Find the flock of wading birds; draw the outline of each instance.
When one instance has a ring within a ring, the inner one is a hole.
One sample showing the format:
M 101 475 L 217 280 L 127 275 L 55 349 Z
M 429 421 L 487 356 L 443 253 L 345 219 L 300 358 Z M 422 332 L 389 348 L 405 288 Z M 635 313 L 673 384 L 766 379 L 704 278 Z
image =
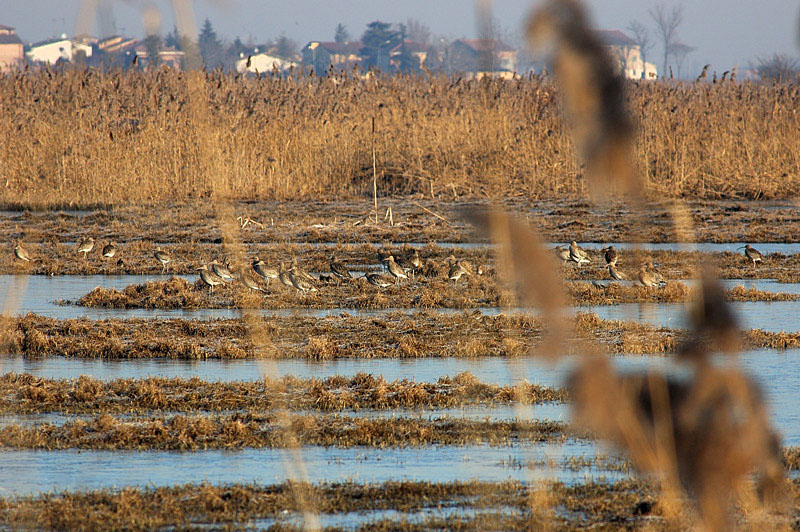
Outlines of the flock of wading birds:
M 579 265 L 592 262 L 589 254 L 583 249 L 577 245 L 576 241 L 572 241 L 569 247 L 557 246 L 553 249 L 557 257 L 563 261 L 563 265 L 572 262 Z M 640 266 L 633 281 L 637 281 L 647 288 L 655 287 L 665 283 L 664 276 L 655 269 L 651 259 Z M 620 281 L 629 280 L 629 276 L 622 271 L 617 269 L 617 263 L 619 256 L 615 248 L 611 245 L 601 250 L 607 266 L 609 274 L 612 279 Z M 744 253 L 748 259 L 752 261 L 754 266 L 763 260 L 762 254 L 749 244 L 737 249 L 744 249 Z
M 321 283 L 341 282 L 355 279 L 347 266 L 332 255 L 329 262 L 330 274 L 322 274 L 315 278 L 299 265 L 296 258 L 292 259 L 291 264 L 281 263 L 278 268 L 270 267 L 257 256 L 253 257 L 249 268 L 232 268 L 227 259 L 222 262 L 215 260 L 198 268 L 200 280 L 213 291 L 215 286 L 230 283 L 237 280 L 253 291 L 267 292 L 260 283 L 265 282 L 267 286 L 272 279 L 276 279 L 284 285 L 304 293 L 317 291 Z M 384 288 L 409 278 L 421 269 L 423 264 L 418 252 L 414 250 L 413 254 L 397 260 L 392 253 L 379 251 L 378 256 L 386 274 L 376 273 L 366 273 L 360 278 L 377 287 Z M 464 275 L 483 274 L 485 269 L 481 266 L 474 270 L 467 261 L 457 260 L 452 254 L 449 259 L 448 278 L 456 282 Z M 174 259 L 169 252 L 157 247 L 152 255 L 161 265 L 162 273 L 166 273 Z M 94 238 L 89 237 L 81 240 L 76 249 L 77 253 L 84 253 L 84 259 L 97 247 Z M 35 260 L 21 242 L 17 242 L 14 248 L 14 254 L 17 259 L 26 262 Z M 118 246 L 112 242 L 102 247 L 101 254 L 106 259 L 111 259 L 118 253 Z
M 292 259 L 291 264 L 281 263 L 278 268 L 270 267 L 256 255 L 252 260 L 250 268 L 233 269 L 226 259 L 223 264 L 215 260 L 198 268 L 200 280 L 213 292 L 214 287 L 238 280 L 250 290 L 266 292 L 259 282 L 266 282 L 267 287 L 271 279 L 276 279 L 286 287 L 294 288 L 303 293 L 317 291 L 320 283 L 349 281 L 354 279 L 348 267 L 332 254 L 329 264 L 330 273 L 314 277 L 299 265 L 296 258 Z M 423 264 L 418 252 L 414 250 L 413 254 L 405 256 L 398 261 L 391 252 L 379 251 L 378 258 L 387 274 L 366 273 L 360 278 L 375 286 L 383 288 L 407 279 L 421 269 Z M 565 266 L 569 261 L 579 265 L 592 263 L 589 253 L 572 241 L 568 247 L 556 246 L 553 250 Z M 649 289 L 665 283 L 664 277 L 655 269 L 652 261 L 648 260 L 640 267 L 632 281 L 637 281 Z M 448 278 L 456 283 L 463 275 L 484 274 L 484 268 L 480 265 L 475 271 L 470 263 L 450 255 L 448 259 Z M 601 250 L 611 278 L 620 281 L 630 280 L 627 274 L 617 268 L 618 252 L 612 245 Z M 162 273 L 166 273 L 173 259 L 169 252 L 157 247 L 152 255 L 162 265 Z M 95 238 L 89 237 L 81 240 L 76 251 L 84 254 L 84 260 L 95 247 Z M 762 261 L 762 254 L 748 244 L 741 248 L 748 259 L 755 264 Z M 29 263 L 33 258 L 20 241 L 14 247 L 15 258 Z M 112 259 L 117 253 L 117 245 L 111 241 L 102 248 L 101 253 L 105 259 Z

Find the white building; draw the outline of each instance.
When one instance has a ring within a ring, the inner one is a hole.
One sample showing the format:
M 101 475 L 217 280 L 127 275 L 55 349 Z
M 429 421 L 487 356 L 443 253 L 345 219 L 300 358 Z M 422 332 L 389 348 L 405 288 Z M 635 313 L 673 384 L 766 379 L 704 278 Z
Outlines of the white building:
M 298 63 L 263 53 L 259 53 L 251 55 L 245 56 L 245 54 L 240 54 L 241 59 L 236 62 L 236 70 L 240 73 L 248 72 L 253 73 L 271 73 L 276 69 L 281 72 L 286 71 L 293 67 L 297 67 Z
M 607 46 L 611 56 L 616 59 L 618 67 L 625 78 L 630 79 L 653 79 L 657 78 L 657 69 L 655 64 L 643 61 L 640 46 L 632 39 L 623 33 L 617 30 L 596 30 L 596 33 L 600 40 Z
M 61 38 L 53 40 L 43 41 L 31 44 L 29 50 L 26 54 L 27 59 L 32 62 L 36 62 L 54 64 L 60 59 L 71 61 L 78 52 L 83 52 L 86 58 L 92 56 L 92 48 L 90 45 L 72 41 L 67 38 L 66 34 L 62 34 Z

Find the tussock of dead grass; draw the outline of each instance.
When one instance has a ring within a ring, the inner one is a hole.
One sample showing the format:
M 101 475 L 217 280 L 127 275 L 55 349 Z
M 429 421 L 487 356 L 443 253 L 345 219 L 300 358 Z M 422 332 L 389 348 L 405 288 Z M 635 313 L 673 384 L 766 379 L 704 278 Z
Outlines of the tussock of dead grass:
M 622 285 L 615 282 L 605 285 L 601 288 L 589 283 L 568 283 L 567 288 L 576 305 L 603 305 L 634 302 L 646 302 L 650 301 L 663 302 L 680 302 L 688 300 L 690 292 L 687 286 L 683 283 L 672 281 L 661 287 L 648 288 L 640 285 Z
M 432 445 L 465 445 L 476 444 L 509 445 L 522 440 L 538 442 L 564 441 L 567 437 L 565 424 L 548 421 L 476 421 L 452 418 L 443 418 L 430 420 L 410 418 L 369 419 L 334 415 L 291 415 L 285 420 L 269 414 L 237 413 L 225 416 L 205 416 L 177 415 L 167 418 L 159 417 L 126 421 L 105 413 L 89 421 L 77 420 L 58 425 L 44 424 L 29 426 L 10 424 L 0 428 L 0 447 L 10 449 L 179 450 L 242 448 L 284 448 L 296 445 L 390 447 L 410 447 Z
M 352 377 L 335 376 L 324 379 L 299 379 L 290 376 L 277 379 L 266 378 L 253 382 L 209 382 L 198 379 L 160 378 L 156 377 L 102 381 L 86 376 L 71 380 L 47 379 L 26 374 L 9 373 L 0 377 L 0 412 L 8 414 L 58 412 L 69 414 L 102 413 L 139 413 L 157 410 L 176 412 L 216 412 L 236 410 L 268 411 L 277 407 L 295 410 L 356 411 L 364 409 L 431 408 L 446 408 L 471 405 L 492 405 L 519 402 L 527 404 L 568 400 L 566 390 L 525 383 L 515 386 L 500 386 L 481 382 L 469 373 L 461 373 L 453 377 L 442 377 L 431 383 L 402 380 L 387 382 L 383 377 L 360 373 Z

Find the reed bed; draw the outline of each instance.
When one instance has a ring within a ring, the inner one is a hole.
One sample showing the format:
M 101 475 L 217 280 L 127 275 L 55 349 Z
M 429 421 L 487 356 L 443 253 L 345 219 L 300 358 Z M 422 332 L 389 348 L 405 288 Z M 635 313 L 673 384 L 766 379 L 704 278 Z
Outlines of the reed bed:
M 292 448 L 299 445 L 350 447 L 361 446 L 378 448 L 484 444 L 502 446 L 522 441 L 543 442 L 564 442 L 568 436 L 566 425 L 560 422 L 523 420 L 505 421 L 477 421 L 446 417 L 433 419 L 411 418 L 374 419 L 336 415 L 289 415 L 248 412 L 225 415 L 190 415 L 158 416 L 128 420 L 103 413 L 89 420 L 77 420 L 58 425 L 46 423 L 34 425 L 9 424 L 0 428 L 0 448 L 53 450 L 74 449 L 115 450 L 170 450 L 193 451 L 205 449 L 252 448 Z
M 549 78 L 531 76 L 513 81 L 494 80 L 468 81 L 457 77 L 433 76 L 360 79 L 345 75 L 321 78 L 267 76 L 256 79 L 216 72 L 184 73 L 169 70 L 42 70 L 10 74 L 0 78 L 0 112 L 8 118 L 0 128 L 6 185 L 0 192 L 0 201 L 7 205 L 43 207 L 111 205 L 125 203 L 184 201 L 188 198 L 288 199 L 361 197 L 372 193 L 371 120 L 376 119 L 375 141 L 380 195 L 414 194 L 438 197 L 491 196 L 565 197 L 586 194 L 586 185 L 573 143 L 561 122 L 560 95 Z M 800 89 L 796 85 L 741 82 L 717 84 L 626 82 L 623 95 L 640 130 L 633 155 L 653 195 L 698 198 L 788 198 L 800 193 L 800 158 L 795 134 L 800 127 Z
M 388 382 L 381 377 L 363 373 L 350 377 L 335 376 L 324 379 L 267 378 L 254 382 L 209 382 L 198 379 L 169 379 L 153 377 L 138 379 L 121 379 L 103 382 L 84 375 L 72 381 L 38 378 L 28 374 L 7 374 L 0 377 L 0 413 L 9 414 L 59 412 L 66 414 L 108 413 L 113 414 L 131 413 L 136 414 L 156 410 L 174 412 L 218 412 L 234 410 L 265 411 L 281 408 L 329 412 L 402 409 L 435 409 L 477 405 L 528 404 L 565 401 L 568 397 L 565 390 L 527 383 L 516 386 L 502 386 L 483 383 L 467 372 L 451 377 L 442 377 L 431 383 L 417 383 L 406 379 Z

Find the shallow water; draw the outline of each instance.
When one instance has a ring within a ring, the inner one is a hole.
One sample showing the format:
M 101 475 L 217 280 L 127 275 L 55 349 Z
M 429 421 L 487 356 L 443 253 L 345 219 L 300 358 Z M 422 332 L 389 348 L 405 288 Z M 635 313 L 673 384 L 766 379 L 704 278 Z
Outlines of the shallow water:
M 553 366 L 530 358 L 518 359 L 505 359 L 493 357 L 463 359 L 449 358 L 387 359 L 342 359 L 324 362 L 299 360 L 257 361 L 252 360 L 208 361 L 142 360 L 113 361 L 68 359 L 57 357 L 34 360 L 13 357 L 0 360 L 0 371 L 32 374 L 49 378 L 76 378 L 83 373 L 102 380 L 151 376 L 189 378 L 193 376 L 212 381 L 256 380 L 266 375 L 273 377 L 291 375 L 301 378 L 322 378 L 335 375 L 352 376 L 360 372 L 383 376 L 388 381 L 407 378 L 419 382 L 432 382 L 443 376 L 468 371 L 481 381 L 500 385 L 516 384 L 522 377 L 533 383 L 556 387 L 563 386 L 572 365 L 569 361 Z M 743 353 L 738 358 L 738 364 L 762 386 L 775 423 L 789 445 L 800 445 L 800 401 L 800 371 L 795 370 L 800 359 L 800 350 L 756 350 Z M 649 368 L 676 373 L 685 372 L 684 368 L 674 365 L 671 357 L 628 355 L 611 358 L 622 371 L 631 371 Z M 521 411 L 536 417 L 564 420 L 564 410 L 543 406 Z M 496 414 L 511 416 L 511 409 L 497 409 Z M 471 415 L 483 417 L 482 408 L 476 408 Z M 450 412 L 458 416 L 458 408 Z
M 32 494 L 55 490 L 83 490 L 129 486 L 156 486 L 206 482 L 213 484 L 247 482 L 270 484 L 290 479 L 286 462 L 293 459 L 286 450 L 266 449 L 246 449 L 226 451 L 167 452 L 159 451 L 0 451 L 0 496 Z M 402 479 L 437 482 L 478 479 L 484 481 L 556 479 L 566 482 L 576 482 L 601 476 L 614 479 L 624 476 L 617 472 L 589 470 L 574 471 L 543 466 L 519 467 L 532 461 L 551 460 L 559 464 L 564 457 L 589 457 L 597 455 L 597 446 L 589 442 L 569 440 L 562 444 L 522 444 L 509 447 L 471 446 L 453 446 L 395 449 L 302 447 L 299 451 L 310 481 L 340 481 L 379 482 Z
M 98 286 L 121 289 L 129 285 L 170 278 L 162 275 L 78 276 L 24 276 L 0 275 L 0 300 L 5 302 L 4 311 L 9 314 L 22 315 L 32 312 L 47 317 L 61 319 L 79 318 L 98 319 L 115 319 L 136 318 L 161 319 L 175 318 L 204 320 L 237 318 L 241 316 L 241 309 L 204 309 L 186 310 L 85 308 L 73 305 L 56 305 L 55 300 L 76 300 Z M 771 331 L 800 331 L 800 319 L 793 318 L 800 315 L 800 301 L 746 302 L 732 304 L 743 318 L 742 326 L 746 328 L 761 328 Z M 631 303 L 612 306 L 578 307 L 579 311 L 594 311 L 604 318 L 633 320 L 671 327 L 684 327 L 685 303 Z M 368 317 L 383 315 L 390 312 L 415 312 L 421 309 L 299 309 L 262 310 L 263 315 L 286 316 L 296 315 L 322 317 L 344 314 Z M 730 287 L 740 284 L 768 291 L 800 293 L 800 283 L 777 283 L 773 279 L 759 280 L 724 280 L 723 285 Z M 490 307 L 479 309 L 485 314 L 533 312 L 529 309 L 502 309 Z M 465 309 L 431 309 L 435 312 L 450 313 L 463 313 Z M 180 276 L 190 281 L 194 280 L 195 276 Z
M 616 305 L 606 305 L 579 307 L 579 311 L 593 312 L 603 319 L 630 321 L 645 323 L 659 327 L 686 328 L 688 324 L 687 319 L 687 303 L 678 303 L 645 302 L 647 303 L 627 303 Z M 756 302 L 733 302 L 731 305 L 739 319 L 740 329 L 761 329 L 772 332 L 800 332 L 800 301 Z

